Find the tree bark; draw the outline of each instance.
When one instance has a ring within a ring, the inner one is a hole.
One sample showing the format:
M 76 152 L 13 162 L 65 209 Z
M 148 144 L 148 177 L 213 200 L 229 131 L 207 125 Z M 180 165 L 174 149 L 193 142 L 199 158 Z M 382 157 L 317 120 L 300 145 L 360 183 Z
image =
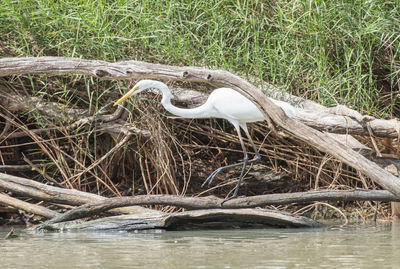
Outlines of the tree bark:
M 29 229 L 35 232 L 42 232 L 43 230 L 60 231 L 131 231 L 155 229 L 177 230 L 200 229 L 225 229 L 250 228 L 297 228 L 301 227 L 306 228 L 312 228 L 324 226 L 321 223 L 306 217 L 288 214 L 277 210 L 259 209 L 238 209 L 234 210 L 226 209 L 209 209 L 203 210 L 166 213 L 162 212 L 158 215 L 140 214 L 142 215 L 126 215 L 106 217 L 94 220 L 83 222 L 44 223 Z

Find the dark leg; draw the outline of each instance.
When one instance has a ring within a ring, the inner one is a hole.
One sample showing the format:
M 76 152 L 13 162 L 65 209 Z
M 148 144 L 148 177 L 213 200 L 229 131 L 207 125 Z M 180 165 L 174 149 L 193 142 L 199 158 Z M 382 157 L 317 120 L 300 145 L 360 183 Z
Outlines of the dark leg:
M 212 172 L 207 179 L 203 182 L 202 187 L 208 183 L 209 187 L 217 174 L 224 172 L 222 171 L 235 167 L 239 166 L 243 166 L 245 167 L 247 164 L 250 164 L 257 161 L 261 158 L 259 153 L 256 147 L 247 130 L 247 127 L 246 129 L 242 128 L 244 129 L 247 136 L 250 141 L 254 151 L 256 155 L 253 159 L 249 160 L 248 159 L 247 151 L 246 149 L 240 133 L 240 129 L 236 129 L 238 130 L 238 134 L 242 147 L 244 154 L 244 161 L 242 162 L 237 163 L 221 167 Z M 242 170 L 243 171 L 244 168 Z
M 244 161 L 242 162 L 221 167 L 212 172 L 210 176 L 203 182 L 202 186 L 203 186 L 208 183 L 209 187 L 210 186 L 216 175 L 217 175 L 227 169 L 234 168 L 232 167 L 242 166 L 242 168 L 240 176 L 233 195 L 222 202 L 221 205 L 227 201 L 236 198 L 240 185 L 241 181 L 243 177 L 246 166 L 249 164 L 257 161 L 260 160 L 260 155 L 255 145 L 248 132 L 247 127 L 246 125 L 242 126 L 238 127 L 235 123 L 234 125 L 237 131 L 239 139 L 240 140 L 244 155 Z M 242 138 L 240 130 L 240 127 L 244 130 L 251 143 L 251 144 L 256 155 L 253 159 L 249 160 L 248 161 L 248 156 L 247 151 Z
M 248 160 L 246 149 L 244 145 L 244 143 L 241 137 L 242 136 L 239 136 L 243 150 L 245 154 L 243 165 L 240 176 L 235 189 L 233 195 L 222 201 L 221 206 L 222 207 L 224 203 L 232 199 L 234 199 L 238 197 L 238 192 L 240 185 L 242 179 L 244 175 L 245 168 L 247 164 L 255 162 L 261 159 L 261 157 L 251 137 L 248 132 L 247 128 L 243 128 L 246 134 L 246 135 L 251 143 L 251 144 L 256 155 L 252 160 Z

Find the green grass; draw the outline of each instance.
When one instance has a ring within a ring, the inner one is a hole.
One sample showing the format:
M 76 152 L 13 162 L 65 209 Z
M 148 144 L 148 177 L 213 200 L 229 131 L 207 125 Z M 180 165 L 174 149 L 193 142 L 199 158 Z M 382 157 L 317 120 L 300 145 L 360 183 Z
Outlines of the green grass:
M 286 89 L 290 92 L 319 102 L 326 105 L 345 104 L 365 113 L 381 117 L 400 117 L 400 1 L 313 1 L 309 0 L 291 1 L 224 0 L 164 1 L 130 1 L 124 0 L 104 1 L 0 0 L 0 41 L 19 56 L 36 56 L 53 55 L 102 59 L 112 61 L 131 59 L 178 65 L 194 65 L 225 69 L 233 72 L 256 77 Z

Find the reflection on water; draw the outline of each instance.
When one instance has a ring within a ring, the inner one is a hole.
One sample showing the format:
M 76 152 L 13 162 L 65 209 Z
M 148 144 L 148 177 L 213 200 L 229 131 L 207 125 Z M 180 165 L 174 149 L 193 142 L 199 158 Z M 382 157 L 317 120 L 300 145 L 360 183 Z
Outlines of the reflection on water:
M 343 228 L 297 229 L 230 230 L 194 231 L 181 231 L 177 232 L 153 231 L 130 233 L 125 232 L 117 233 L 46 233 L 39 235 L 21 233 L 19 238 L 8 240 L 0 240 L 0 268 L 158 268 L 241 268 L 245 266 L 249 268 L 362 268 L 397 268 L 400 263 L 400 225 L 395 224 L 377 225 L 354 226 Z M 0 230 L 0 238 L 4 237 L 8 230 Z

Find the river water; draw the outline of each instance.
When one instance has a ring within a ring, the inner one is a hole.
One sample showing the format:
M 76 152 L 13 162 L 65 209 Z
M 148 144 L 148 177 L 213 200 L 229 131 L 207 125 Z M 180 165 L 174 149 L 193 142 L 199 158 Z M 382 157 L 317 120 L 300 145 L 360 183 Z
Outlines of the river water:
M 331 227 L 312 229 L 270 229 L 236 230 L 173 231 L 121 232 L 105 233 L 87 232 L 83 233 L 75 232 L 32 234 L 17 230 L 19 237 L 12 239 L 0 239 L 0 268 L 165 268 L 310 268 L 400 268 L 400 225 L 396 223 L 352 225 L 345 227 Z M 4 238 L 9 229 L 0 228 L 0 238 Z

